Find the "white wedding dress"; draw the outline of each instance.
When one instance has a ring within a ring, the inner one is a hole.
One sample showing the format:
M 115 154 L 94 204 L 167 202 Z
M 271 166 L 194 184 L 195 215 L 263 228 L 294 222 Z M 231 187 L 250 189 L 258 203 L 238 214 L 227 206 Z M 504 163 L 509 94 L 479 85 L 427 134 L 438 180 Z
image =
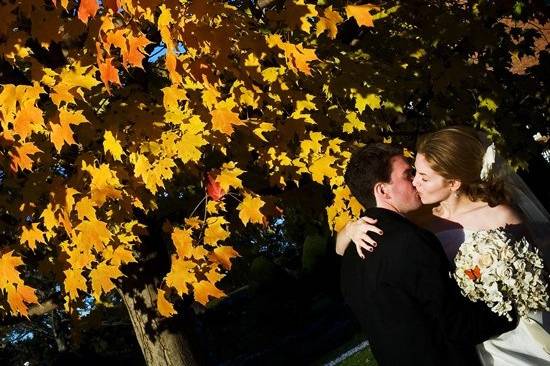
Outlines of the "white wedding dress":
M 478 353 L 483 365 L 512 366 L 550 365 L 550 336 L 548 324 L 544 324 L 550 321 L 549 313 L 533 312 L 527 317 L 522 317 L 518 325 L 514 330 L 504 333 L 497 337 L 488 340 L 477 346 Z M 436 233 L 443 246 L 444 251 L 451 262 L 453 262 L 459 248 L 462 243 L 471 236 L 474 231 L 465 229 L 452 229 Z

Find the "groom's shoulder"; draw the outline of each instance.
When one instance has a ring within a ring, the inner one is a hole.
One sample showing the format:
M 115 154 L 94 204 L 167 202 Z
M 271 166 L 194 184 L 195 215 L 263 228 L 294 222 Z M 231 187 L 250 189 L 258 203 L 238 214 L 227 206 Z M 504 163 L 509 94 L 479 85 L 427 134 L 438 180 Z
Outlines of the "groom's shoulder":
M 384 232 L 388 232 L 389 228 L 392 232 L 396 232 L 396 228 L 400 232 L 410 233 L 411 232 L 417 232 L 421 230 L 419 226 L 400 214 L 383 208 L 376 207 L 372 207 L 365 210 L 365 216 L 376 218 L 378 221 L 376 225 L 380 227 Z

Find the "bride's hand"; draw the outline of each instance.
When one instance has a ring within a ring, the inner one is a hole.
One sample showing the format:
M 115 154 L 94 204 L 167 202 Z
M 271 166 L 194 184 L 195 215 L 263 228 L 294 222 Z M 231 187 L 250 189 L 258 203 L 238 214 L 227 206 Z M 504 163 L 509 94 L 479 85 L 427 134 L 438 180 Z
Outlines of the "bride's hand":
M 365 258 L 362 249 L 372 252 L 377 245 L 376 241 L 371 238 L 368 234 L 370 232 L 374 232 L 382 236 L 382 231 L 375 225 L 378 220 L 365 216 L 358 220 L 349 222 L 337 235 L 336 248 L 336 254 L 343 255 L 351 241 L 355 244 L 356 250 L 359 256 L 363 259 Z

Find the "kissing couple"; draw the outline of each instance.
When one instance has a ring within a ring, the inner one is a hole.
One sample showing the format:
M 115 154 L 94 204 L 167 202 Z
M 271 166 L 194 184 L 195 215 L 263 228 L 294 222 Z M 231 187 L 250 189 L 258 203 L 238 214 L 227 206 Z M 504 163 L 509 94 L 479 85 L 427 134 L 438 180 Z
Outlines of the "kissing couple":
M 342 256 L 341 285 L 344 298 L 358 319 L 369 340 L 374 356 L 380 365 L 550 365 L 550 336 L 544 328 L 543 318 L 548 310 L 548 276 L 541 257 L 547 257 L 550 225 L 549 215 L 523 182 L 498 155 L 494 146 L 474 129 L 460 126 L 447 128 L 425 135 L 418 141 L 414 170 L 400 150 L 387 144 L 372 144 L 352 153 L 345 175 L 345 181 L 354 197 L 365 207 L 365 216 L 346 225 L 337 235 L 336 252 Z M 433 206 L 432 210 L 419 210 L 423 204 Z

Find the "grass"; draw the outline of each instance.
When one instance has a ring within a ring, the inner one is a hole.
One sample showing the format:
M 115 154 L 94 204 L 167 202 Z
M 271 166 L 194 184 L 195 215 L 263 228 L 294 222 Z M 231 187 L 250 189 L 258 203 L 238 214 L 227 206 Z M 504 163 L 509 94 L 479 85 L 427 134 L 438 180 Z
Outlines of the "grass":
M 360 334 L 356 334 L 352 339 L 336 349 L 335 349 L 324 356 L 318 361 L 313 363 L 313 365 L 320 366 L 325 365 L 335 360 L 342 355 L 364 341 L 366 339 Z M 367 347 L 350 356 L 336 365 L 340 366 L 376 366 L 378 365 L 369 347 Z
M 376 366 L 378 365 L 369 347 L 367 347 L 361 351 L 356 353 L 338 364 L 340 366 Z

